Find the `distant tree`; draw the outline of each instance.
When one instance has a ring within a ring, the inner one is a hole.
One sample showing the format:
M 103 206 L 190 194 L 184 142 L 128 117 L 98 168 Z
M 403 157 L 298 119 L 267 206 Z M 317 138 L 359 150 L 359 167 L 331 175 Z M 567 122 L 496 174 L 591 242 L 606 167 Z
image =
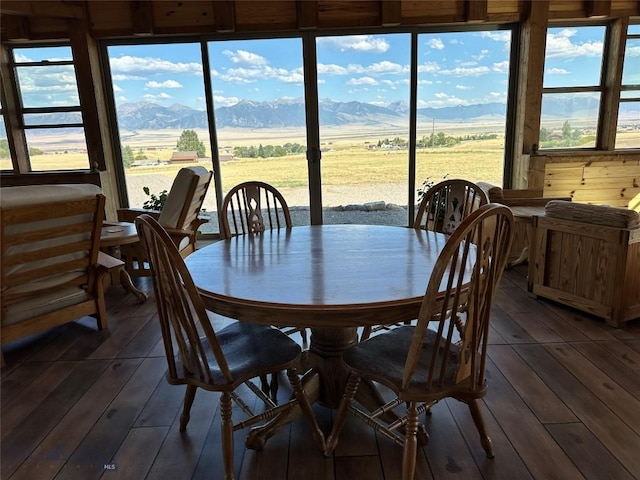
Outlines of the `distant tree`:
M 28 151 L 30 156 L 41 155 L 43 154 L 42 150 L 38 148 L 33 147 L 29 147 Z M 63 153 L 67 153 L 66 149 Z
M 549 131 L 544 127 L 543 126 L 540 130 L 539 139 L 540 142 L 547 142 L 549 139 Z
M 134 156 L 133 151 L 131 147 L 127 145 L 123 148 L 122 153 L 123 163 L 125 167 L 126 168 L 130 168 L 134 161 Z
M 562 131 L 562 137 L 564 141 L 570 141 L 571 139 L 571 133 L 572 131 L 570 125 L 568 121 L 563 122 Z
M 9 158 L 10 156 L 8 141 L 7 139 L 1 139 L 0 142 L 0 158 Z
M 147 157 L 143 150 L 140 148 L 138 152 L 135 156 L 135 160 L 146 160 L 147 158 Z
M 193 130 L 184 130 L 181 134 L 177 142 L 176 149 L 179 151 L 193 151 L 197 152 L 198 157 L 201 158 L 205 156 L 205 147 L 203 142 L 198 139 L 197 133 Z

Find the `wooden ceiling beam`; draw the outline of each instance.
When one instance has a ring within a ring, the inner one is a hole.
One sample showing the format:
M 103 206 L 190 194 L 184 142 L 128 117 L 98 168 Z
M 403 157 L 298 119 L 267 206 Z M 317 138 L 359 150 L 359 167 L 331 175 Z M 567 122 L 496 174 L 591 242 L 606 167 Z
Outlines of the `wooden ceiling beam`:
M 397 26 L 401 24 L 401 4 L 400 0 L 381 0 L 381 22 L 382 26 Z
M 64 0 L 48 1 L 2 0 L 2 13 L 6 14 L 30 16 L 52 17 L 75 18 L 83 18 L 85 14 L 82 2 Z
M 133 34 L 137 36 L 144 36 L 153 35 L 154 31 L 153 12 L 151 1 L 145 0 L 137 0 L 129 2 L 130 10 L 133 23 Z
M 488 0 L 466 0 L 464 5 L 465 11 L 465 22 L 482 22 L 487 20 L 488 16 Z
M 32 39 L 30 24 L 27 17 L 23 16 L 3 15 L 1 24 L 0 25 L 0 38 L 4 41 L 26 41 Z
M 318 0 L 296 0 L 296 5 L 297 25 L 299 30 L 310 30 L 317 29 L 318 25 Z
M 235 8 L 233 0 L 213 0 L 214 23 L 214 27 L 217 32 L 235 32 L 236 28 L 235 21 Z
M 585 0 L 585 10 L 587 17 L 606 17 L 610 15 L 611 11 L 611 0 Z

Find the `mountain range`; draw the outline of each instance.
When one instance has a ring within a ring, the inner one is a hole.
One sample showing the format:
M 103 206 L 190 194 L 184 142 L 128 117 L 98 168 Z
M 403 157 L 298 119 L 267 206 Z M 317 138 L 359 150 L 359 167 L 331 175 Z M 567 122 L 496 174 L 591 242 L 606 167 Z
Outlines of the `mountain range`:
M 305 125 L 305 111 L 303 99 L 280 99 L 275 101 L 263 102 L 243 100 L 236 104 L 215 109 L 215 119 L 217 127 L 265 128 L 301 127 Z M 207 128 L 207 112 L 178 104 L 167 107 L 152 103 L 124 103 L 117 108 L 119 128 L 123 130 L 152 130 L 170 128 L 180 129 L 191 128 Z M 354 101 L 342 102 L 324 99 L 319 101 L 319 116 L 321 125 L 339 126 L 352 124 L 367 125 L 398 125 L 405 123 L 409 112 L 409 105 L 405 102 L 399 101 L 383 106 Z M 465 122 L 491 119 L 503 122 L 506 112 L 506 103 L 490 103 L 438 108 L 421 108 L 417 110 L 419 123 L 429 123 L 434 120 L 440 122 Z M 598 108 L 598 99 L 576 98 L 565 100 L 559 98 L 551 102 L 544 102 L 543 115 L 569 118 Z M 55 122 L 52 113 L 43 118 L 43 123 L 70 123 L 80 121 L 78 113 L 56 114 Z M 36 115 L 32 115 L 30 121 L 34 124 L 40 123 Z

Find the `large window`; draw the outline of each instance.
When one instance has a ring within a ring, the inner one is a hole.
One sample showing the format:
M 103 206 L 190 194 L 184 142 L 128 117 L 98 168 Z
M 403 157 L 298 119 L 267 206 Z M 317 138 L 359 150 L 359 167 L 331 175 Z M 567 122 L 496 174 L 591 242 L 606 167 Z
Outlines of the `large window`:
M 351 222 L 407 225 L 409 125 L 409 87 L 411 40 L 410 34 L 387 34 L 321 37 L 317 39 L 317 59 L 321 162 L 322 168 L 322 198 L 324 209 L 323 223 L 340 223 Z M 338 213 L 344 208 L 350 209 L 350 215 Z
M 150 195 L 160 196 L 164 190 L 168 191 L 179 169 L 186 166 L 200 165 L 212 170 L 211 147 L 206 107 L 201 47 L 199 43 L 173 43 L 169 44 L 118 45 L 108 47 L 112 84 L 129 206 L 139 208 L 152 199 Z M 215 202 L 213 183 L 202 207 L 207 211 L 215 210 Z M 216 221 L 205 224 L 204 230 L 217 229 Z
M 598 121 L 602 90 L 602 76 L 604 45 L 606 26 L 589 26 L 587 27 L 568 27 L 548 28 L 547 35 L 539 145 L 540 149 L 563 148 L 595 148 L 598 131 Z
M 506 118 L 511 44 L 511 30 L 426 34 L 407 33 L 318 36 L 283 38 L 107 46 L 129 206 L 142 207 L 147 199 L 145 186 L 155 195 L 168 188 L 179 167 L 190 164 L 218 165 L 219 191 L 212 186 L 204 207 L 214 213 L 218 201 L 233 186 L 246 180 L 261 180 L 276 186 L 288 200 L 295 225 L 308 224 L 321 205 L 323 223 L 411 224 L 410 216 L 423 183 L 447 177 L 502 183 L 505 157 Z M 187 149 L 180 138 L 187 132 L 198 139 Z M 207 233 L 218 231 L 215 220 L 202 229 Z M 322 151 L 316 171 L 316 156 L 307 154 Z M 317 82 L 304 83 L 317 75 Z M 313 113 L 317 104 L 318 124 Z
M 624 60 L 618 119 L 615 144 L 616 148 L 640 148 L 640 25 L 629 25 L 628 30 Z
M 463 178 L 474 182 L 485 181 L 502 186 L 505 154 L 506 120 L 511 42 L 511 31 L 454 32 L 453 33 L 421 34 L 418 38 L 418 79 L 416 165 L 416 188 L 420 190 L 445 178 Z
M 17 48 L 12 49 L 21 109 L 21 119 L 25 132 L 29 156 L 30 170 L 37 171 L 89 169 L 89 164 L 76 79 L 71 50 L 69 46 Z
M 292 210 L 293 219 L 296 224 L 309 223 L 309 194 L 306 156 L 307 144 L 306 137 L 302 40 L 298 38 L 278 38 L 274 39 L 260 39 L 217 41 L 208 43 L 216 131 L 223 195 L 238 183 L 253 180 L 261 180 L 274 186 L 283 194 Z

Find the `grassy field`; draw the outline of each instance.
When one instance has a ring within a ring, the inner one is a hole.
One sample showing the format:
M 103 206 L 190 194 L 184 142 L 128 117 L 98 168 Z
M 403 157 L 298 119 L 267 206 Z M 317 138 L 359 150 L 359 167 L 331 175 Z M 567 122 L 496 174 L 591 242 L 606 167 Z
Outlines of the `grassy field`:
M 382 201 L 407 204 L 408 153 L 407 149 L 395 150 L 369 149 L 369 145 L 375 145 L 383 136 L 370 130 L 326 129 L 322 133 L 322 164 L 323 204 L 330 205 L 345 203 L 344 196 L 352 192 L 354 197 L 366 201 Z M 466 141 L 452 147 L 418 149 L 416 156 L 416 190 L 425 180 L 440 181 L 444 176 L 501 184 L 503 172 L 503 138 L 489 140 Z M 304 153 L 285 157 L 269 158 L 235 158 L 220 165 L 224 192 L 236 184 L 251 179 L 259 179 L 272 184 L 287 193 L 287 198 L 294 196 L 299 204 L 308 204 L 307 162 Z M 127 168 L 126 175 L 131 206 L 141 206 L 146 198 L 141 188 L 147 186 L 155 193 L 168 189 L 181 164 Z M 287 142 L 306 143 L 302 130 L 262 130 L 230 129 L 221 131 L 219 143 L 221 147 L 270 145 L 282 145 Z M 136 154 L 141 148 L 150 160 L 168 160 L 174 150 L 175 140 L 180 132 L 136 132 L 125 136 L 124 144 L 132 147 Z M 62 141 L 57 138 L 55 153 L 46 152 L 32 157 L 34 170 L 87 168 L 87 154 L 71 150 L 63 151 L 57 150 Z M 638 144 L 638 133 L 620 134 L 618 143 L 630 146 Z M 205 205 L 210 209 L 216 208 L 211 193 Z M 1 159 L 0 168 L 10 168 L 10 159 Z M 358 196 L 355 190 L 366 188 L 368 192 Z M 199 138 L 206 138 L 206 132 L 199 132 Z M 465 131 L 456 131 L 451 134 L 464 135 Z M 393 133 L 386 136 L 393 139 Z

